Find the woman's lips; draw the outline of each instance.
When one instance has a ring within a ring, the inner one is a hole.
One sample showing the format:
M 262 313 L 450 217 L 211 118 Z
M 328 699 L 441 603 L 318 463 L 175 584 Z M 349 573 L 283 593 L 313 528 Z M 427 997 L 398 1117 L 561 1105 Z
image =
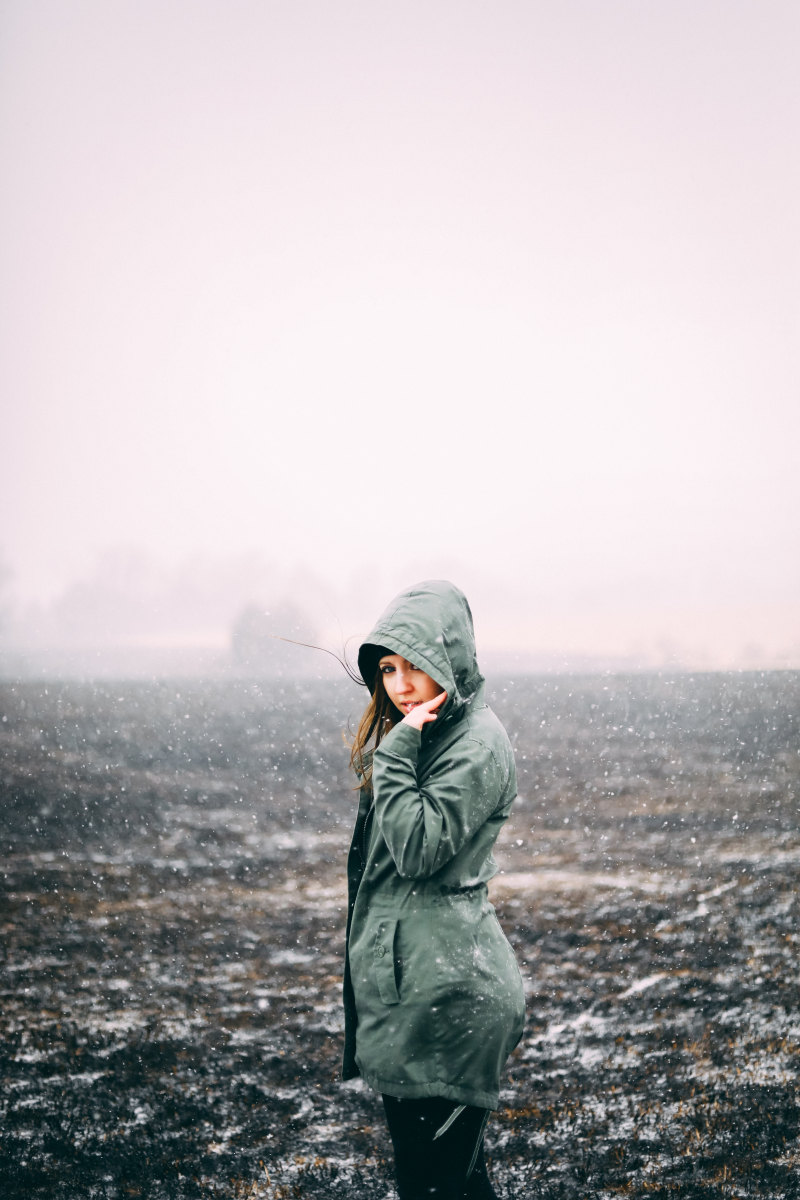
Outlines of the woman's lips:
M 424 702 L 418 701 L 411 702 L 402 702 L 401 705 L 402 709 L 406 712 L 410 712 L 414 708 L 418 706 Z

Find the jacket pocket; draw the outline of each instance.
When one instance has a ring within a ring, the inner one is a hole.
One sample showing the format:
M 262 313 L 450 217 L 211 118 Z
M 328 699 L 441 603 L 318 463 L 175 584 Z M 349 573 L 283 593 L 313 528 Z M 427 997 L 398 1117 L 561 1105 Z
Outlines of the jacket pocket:
M 380 997 L 384 1004 L 392 1005 L 400 1002 L 395 972 L 395 942 L 398 920 L 393 918 L 380 920 L 373 943 L 373 967 Z

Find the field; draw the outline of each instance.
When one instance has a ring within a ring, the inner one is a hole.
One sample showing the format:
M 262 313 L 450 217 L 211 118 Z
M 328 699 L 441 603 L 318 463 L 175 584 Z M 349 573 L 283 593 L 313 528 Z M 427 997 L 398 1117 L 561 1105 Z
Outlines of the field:
M 377 1200 L 393 1195 L 388 1143 L 377 1098 L 362 1087 L 337 1081 L 342 1025 L 339 1001 L 344 919 L 343 869 L 355 804 L 341 731 L 364 697 L 341 682 L 0 684 L 0 1194 L 7 1200 L 356 1197 Z M 493 703 L 510 731 L 517 755 L 521 796 L 502 838 L 492 896 L 527 980 L 528 1023 L 486 1138 L 496 1190 L 507 1200 L 788 1198 L 800 1195 L 800 888 L 800 673 L 664 676 L 532 677 L 490 681 Z

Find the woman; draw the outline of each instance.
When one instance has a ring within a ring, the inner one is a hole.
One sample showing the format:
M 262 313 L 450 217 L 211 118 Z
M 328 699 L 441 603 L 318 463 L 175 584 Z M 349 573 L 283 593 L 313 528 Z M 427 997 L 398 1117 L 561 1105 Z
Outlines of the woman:
M 488 899 L 486 883 L 497 871 L 491 850 L 516 794 L 515 766 L 506 731 L 484 701 L 484 681 L 477 667 L 471 611 L 464 595 L 449 582 L 429 580 L 402 593 L 389 606 L 358 653 L 359 671 L 373 694 L 355 737 L 351 760 L 361 780 L 359 810 L 348 860 L 349 903 L 344 988 L 345 1026 L 344 1080 L 358 1075 L 382 1094 L 393 1145 L 400 1200 L 490 1200 L 494 1195 L 483 1160 L 483 1133 L 490 1109 L 497 1107 L 501 1069 L 522 1034 L 525 1000 L 519 970 Z

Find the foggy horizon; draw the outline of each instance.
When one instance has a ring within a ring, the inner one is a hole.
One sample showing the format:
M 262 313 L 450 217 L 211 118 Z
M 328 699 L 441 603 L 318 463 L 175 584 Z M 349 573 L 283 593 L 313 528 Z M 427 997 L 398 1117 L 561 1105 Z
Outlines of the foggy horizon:
M 340 589 L 308 568 L 281 570 L 257 552 L 224 559 L 207 556 L 168 565 L 141 551 L 118 549 L 100 557 L 93 572 L 71 583 L 52 602 L 7 610 L 0 634 L 0 673 L 108 675 L 259 673 L 329 674 L 338 670 L 331 656 L 280 644 L 281 637 L 306 642 L 354 661 L 356 649 L 390 596 L 406 584 L 437 575 L 423 562 L 411 564 L 397 584 L 376 568 L 375 578 L 362 588 L 356 578 Z M 797 648 L 737 640 L 745 624 L 722 626 L 719 612 L 711 605 L 705 610 L 706 626 L 681 628 L 681 608 L 648 609 L 644 619 L 631 610 L 627 633 L 621 637 L 601 591 L 560 598 L 572 610 L 558 611 L 558 591 L 543 584 L 538 591 L 498 596 L 491 581 L 452 561 L 449 577 L 466 589 L 474 612 L 480 664 L 492 672 L 560 672 L 664 670 L 687 671 L 797 668 Z M 248 616 L 255 619 L 259 631 L 249 657 L 237 663 L 235 640 L 236 625 Z
M 328 649 L 364 635 L 393 594 L 421 578 L 452 578 L 471 600 L 482 660 L 552 669 L 800 669 L 800 471 L 800 339 L 796 50 L 800 40 L 800 9 L 788 0 L 631 3 L 406 4 L 402 9 L 175 0 L 162 4 L 6 4 L 0 13 L 0 271 L 3 434 L 0 445 L 0 672 L 71 662 L 106 672 L 115 663 L 221 662 L 244 609 L 295 614 Z

